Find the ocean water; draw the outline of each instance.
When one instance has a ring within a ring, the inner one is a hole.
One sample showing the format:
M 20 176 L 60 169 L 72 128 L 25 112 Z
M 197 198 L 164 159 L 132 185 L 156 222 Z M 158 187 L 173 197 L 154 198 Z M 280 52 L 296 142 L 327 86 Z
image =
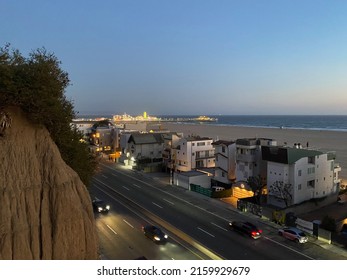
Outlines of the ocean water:
M 325 130 L 336 131 L 347 131 L 347 115 L 208 115 L 208 117 L 214 118 L 218 121 L 210 122 L 204 122 L 204 124 L 215 125 L 245 126 L 246 127 L 265 127 L 272 128 L 295 129 Z M 163 119 L 175 119 L 179 118 L 182 123 L 186 120 L 198 117 L 197 115 L 156 115 Z M 91 116 L 81 115 L 77 117 L 91 118 L 100 117 L 112 118 L 112 115 L 95 115 Z M 188 122 L 192 124 L 192 121 Z
M 208 122 L 208 124 L 213 125 L 227 125 L 234 126 L 257 127 L 279 128 L 290 129 L 301 129 L 320 130 L 343 131 L 347 131 L 347 115 L 328 115 L 324 116 L 312 115 L 209 115 L 209 117 L 217 118 L 217 122 Z M 181 118 L 191 118 L 197 116 L 178 116 Z M 160 116 L 164 118 L 167 117 L 179 117 L 177 116 Z

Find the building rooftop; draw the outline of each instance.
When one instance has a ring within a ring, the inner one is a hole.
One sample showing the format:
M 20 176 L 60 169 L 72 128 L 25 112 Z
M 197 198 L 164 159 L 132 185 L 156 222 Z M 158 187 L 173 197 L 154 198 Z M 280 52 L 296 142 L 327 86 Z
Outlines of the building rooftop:
M 136 144 L 152 144 L 156 143 L 159 144 L 163 143 L 163 138 L 162 134 L 158 133 L 132 133 L 128 141 L 128 143 L 133 142 Z
M 262 146 L 262 159 L 264 160 L 286 164 L 292 164 L 296 162 L 302 158 L 308 157 L 312 157 L 324 154 L 323 152 L 315 150 L 288 147 L 270 146 Z
M 180 172 L 179 175 L 183 176 L 192 177 L 196 176 L 207 175 L 206 173 L 194 170 L 190 170 L 192 171 L 182 172 Z
M 228 146 L 233 144 L 237 142 L 233 141 L 219 140 L 218 140 L 219 141 L 215 141 L 211 144 L 214 145 L 223 145 Z
M 200 141 L 211 140 L 213 139 L 208 137 L 194 136 L 189 136 L 185 138 L 187 139 L 185 140 L 190 141 Z

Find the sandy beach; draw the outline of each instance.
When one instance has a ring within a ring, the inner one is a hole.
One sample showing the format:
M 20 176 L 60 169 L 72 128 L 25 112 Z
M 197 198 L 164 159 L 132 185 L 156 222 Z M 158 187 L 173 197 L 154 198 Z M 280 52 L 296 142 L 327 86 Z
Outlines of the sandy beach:
M 210 137 L 216 140 L 235 140 L 241 138 L 252 138 L 256 137 L 261 138 L 268 138 L 276 140 L 278 145 L 285 145 L 292 146 L 296 143 L 300 143 L 305 149 L 308 142 L 309 149 L 315 149 L 326 152 L 327 151 L 336 151 L 336 163 L 339 163 L 341 167 L 340 178 L 343 179 L 343 184 L 347 184 L 347 132 L 314 130 L 294 129 L 268 128 L 243 127 L 203 124 L 188 124 L 166 123 L 161 125 L 171 131 L 179 132 L 183 132 L 184 136 L 195 135 Z

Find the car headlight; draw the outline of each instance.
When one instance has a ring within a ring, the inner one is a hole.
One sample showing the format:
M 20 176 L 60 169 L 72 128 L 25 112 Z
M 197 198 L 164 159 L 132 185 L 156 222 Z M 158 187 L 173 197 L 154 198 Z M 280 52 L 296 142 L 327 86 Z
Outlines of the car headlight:
M 164 238 L 167 239 L 168 237 L 167 233 L 166 235 L 165 233 Z
M 160 238 L 158 236 L 154 236 L 154 238 L 156 241 L 160 241 Z
M 98 207 L 98 211 L 101 212 L 102 211 L 102 207 Z
M 108 204 L 106 207 L 107 210 L 110 210 L 110 206 Z

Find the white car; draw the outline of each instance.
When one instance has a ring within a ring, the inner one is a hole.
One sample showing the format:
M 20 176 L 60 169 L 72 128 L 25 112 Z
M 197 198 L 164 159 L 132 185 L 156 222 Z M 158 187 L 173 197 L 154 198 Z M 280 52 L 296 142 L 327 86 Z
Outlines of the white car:
M 304 232 L 294 227 L 288 227 L 280 229 L 279 228 L 278 233 L 279 235 L 291 240 L 292 240 L 298 243 L 306 243 L 308 240 L 308 238 Z

